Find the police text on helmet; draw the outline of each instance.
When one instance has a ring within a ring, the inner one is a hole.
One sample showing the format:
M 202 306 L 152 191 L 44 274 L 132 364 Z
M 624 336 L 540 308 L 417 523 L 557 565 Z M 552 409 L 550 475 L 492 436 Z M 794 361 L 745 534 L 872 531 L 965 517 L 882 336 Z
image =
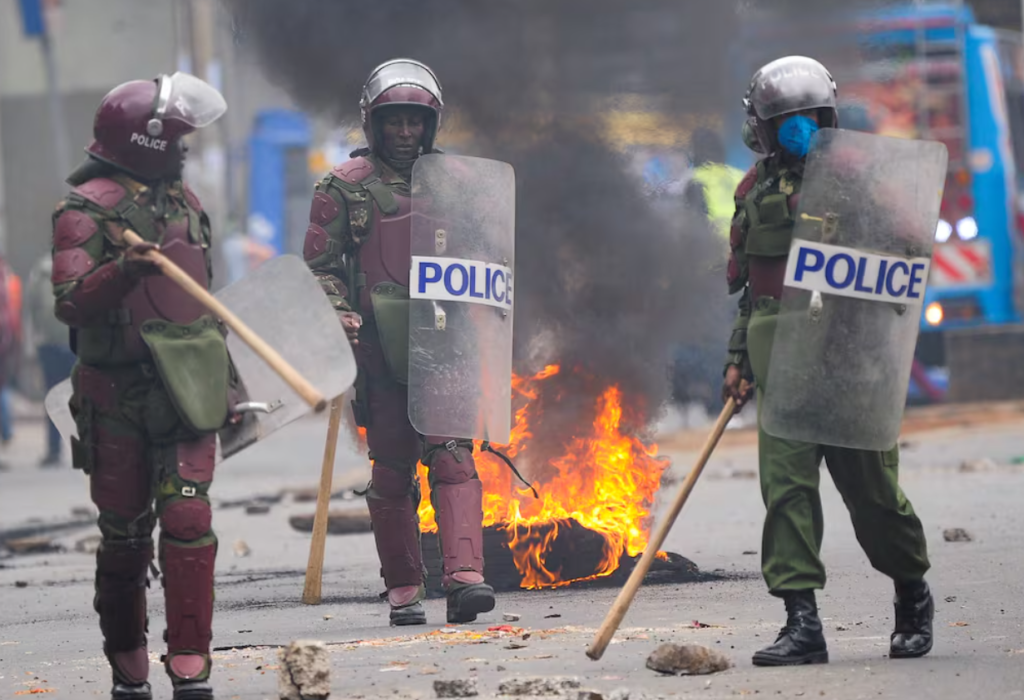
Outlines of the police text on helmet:
M 132 132 L 130 140 L 132 144 L 137 144 L 147 148 L 163 152 L 166 151 L 167 144 L 167 140 L 159 139 L 135 132 Z

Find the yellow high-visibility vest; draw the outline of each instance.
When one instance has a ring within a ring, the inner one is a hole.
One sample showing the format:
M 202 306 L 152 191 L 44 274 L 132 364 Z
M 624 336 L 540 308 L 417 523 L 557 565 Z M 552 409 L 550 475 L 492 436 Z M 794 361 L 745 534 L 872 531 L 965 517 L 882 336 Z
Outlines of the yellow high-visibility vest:
M 739 170 L 724 164 L 716 163 L 706 163 L 695 170 L 693 178 L 703 189 L 708 211 L 708 219 L 718 234 L 728 240 L 730 231 L 731 222 L 735 211 L 735 192 L 744 174 Z

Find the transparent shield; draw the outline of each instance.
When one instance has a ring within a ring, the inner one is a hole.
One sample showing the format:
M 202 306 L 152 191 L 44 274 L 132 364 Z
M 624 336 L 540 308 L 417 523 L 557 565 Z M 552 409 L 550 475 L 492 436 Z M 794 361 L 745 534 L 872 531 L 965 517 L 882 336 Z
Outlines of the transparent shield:
M 214 122 L 226 112 L 227 106 L 225 99 L 214 87 L 197 77 L 187 73 L 175 72 L 169 79 L 171 87 L 164 115 L 165 119 L 178 119 L 196 128 L 202 128 Z
M 444 437 L 487 440 L 500 444 L 508 443 L 511 426 L 511 389 L 515 223 L 515 184 L 513 168 L 505 163 L 486 159 L 433 154 L 419 158 L 413 170 L 412 263 L 410 279 L 409 418 L 420 434 Z
M 904 408 L 947 165 L 946 147 L 939 143 L 890 138 L 826 128 L 818 134 L 807 161 L 794 234 L 767 375 L 757 378 L 765 392 L 759 413 L 764 431 L 781 438 L 860 449 L 887 450 L 896 445 Z
M 304 262 L 296 256 L 286 255 L 269 260 L 244 278 L 223 289 L 215 295 L 326 397 L 340 396 L 353 385 L 357 373 L 355 360 L 348 341 L 334 310 Z M 219 459 L 225 459 L 309 413 L 311 409 L 265 362 L 234 333 L 229 333 L 227 341 L 231 356 L 246 390 L 241 421 L 220 431 Z M 45 400 L 47 412 L 65 439 L 77 434 L 68 404 L 73 391 L 69 380 L 50 391 Z

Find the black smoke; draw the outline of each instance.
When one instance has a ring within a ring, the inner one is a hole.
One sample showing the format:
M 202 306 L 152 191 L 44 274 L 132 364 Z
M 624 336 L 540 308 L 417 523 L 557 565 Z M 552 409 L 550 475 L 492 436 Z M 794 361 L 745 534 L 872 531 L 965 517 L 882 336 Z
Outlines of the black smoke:
M 618 384 L 625 394 L 625 416 L 632 429 L 643 430 L 670 395 L 672 354 L 684 346 L 704 360 L 686 381 L 717 386 L 731 322 L 727 304 L 722 243 L 709 230 L 702 215 L 670 205 L 660 213 L 643 194 L 624 157 L 601 141 L 592 118 L 625 95 L 641 95 L 686 126 L 690 117 L 737 108 L 746 82 L 736 79 L 729 52 L 741 7 L 723 0 L 224 0 L 239 44 L 260 62 L 266 74 L 307 110 L 345 120 L 357 119 L 359 90 L 371 68 L 389 58 L 407 56 L 424 61 L 438 73 L 452 117 L 476 134 L 474 154 L 510 161 L 517 173 L 517 372 L 529 373 L 552 361 L 563 365 L 560 379 L 545 382 L 541 402 L 547 410 L 540 438 L 558 443 L 573 437 L 607 384 Z

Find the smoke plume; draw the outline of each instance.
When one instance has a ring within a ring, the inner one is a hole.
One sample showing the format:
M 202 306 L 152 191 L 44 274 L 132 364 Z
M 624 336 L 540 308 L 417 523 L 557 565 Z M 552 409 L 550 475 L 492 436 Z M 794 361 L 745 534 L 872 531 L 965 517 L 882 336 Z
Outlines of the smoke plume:
M 389 0 L 223 0 L 233 20 L 237 42 L 259 60 L 269 78 L 286 89 L 304 109 L 339 119 L 356 119 L 361 85 L 374 65 L 400 55 L 425 61 L 439 75 L 450 112 L 477 136 L 472 154 L 510 161 L 517 173 L 516 327 L 518 372 L 529 373 L 552 361 L 563 366 L 559 377 L 545 382 L 540 402 L 548 405 L 539 441 L 557 443 L 571 438 L 583 418 L 588 423 L 598 396 L 611 383 L 623 388 L 625 416 L 633 430 L 644 430 L 670 394 L 672 354 L 681 346 L 697 357 L 686 383 L 717 388 L 732 314 L 724 278 L 724 244 L 708 228 L 703 215 L 670 203 L 660 212 L 642 194 L 638 178 L 628 174 L 626 158 L 601 141 L 591 118 L 632 94 L 658 99 L 659 109 L 688 129 L 694 116 L 737 109 L 748 76 L 737 77 L 728 52 L 741 8 L 726 0 Z

